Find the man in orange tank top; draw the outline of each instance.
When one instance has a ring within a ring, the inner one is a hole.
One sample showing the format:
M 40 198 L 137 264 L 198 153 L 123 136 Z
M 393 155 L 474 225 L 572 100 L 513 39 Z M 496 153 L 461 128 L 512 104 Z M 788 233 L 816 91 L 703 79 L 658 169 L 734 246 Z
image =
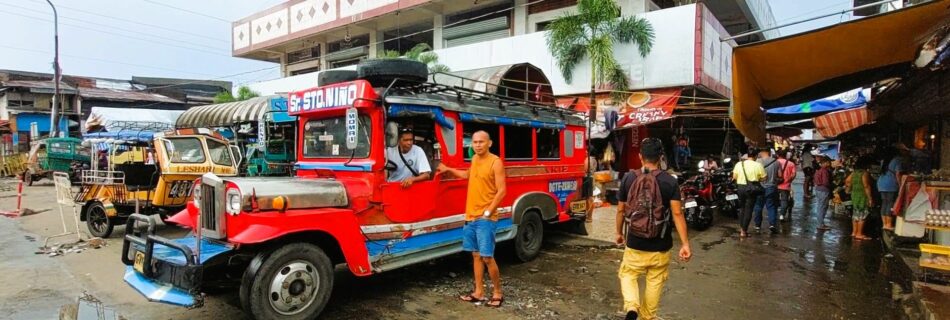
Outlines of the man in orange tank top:
M 448 172 L 457 177 L 469 180 L 466 200 L 465 225 L 463 229 L 463 250 L 472 252 L 474 268 L 474 292 L 459 298 L 464 301 L 475 303 L 485 301 L 484 286 L 484 275 L 486 266 L 492 283 L 493 292 L 491 298 L 486 305 L 493 307 L 500 307 L 504 301 L 501 289 L 500 271 L 494 258 L 495 236 L 498 217 L 497 208 L 506 194 L 505 173 L 502 161 L 499 157 L 489 152 L 492 142 L 488 133 L 484 131 L 476 131 L 472 137 L 472 144 L 475 154 L 472 158 L 469 170 L 462 170 L 450 168 L 441 163 L 436 170 L 440 172 Z

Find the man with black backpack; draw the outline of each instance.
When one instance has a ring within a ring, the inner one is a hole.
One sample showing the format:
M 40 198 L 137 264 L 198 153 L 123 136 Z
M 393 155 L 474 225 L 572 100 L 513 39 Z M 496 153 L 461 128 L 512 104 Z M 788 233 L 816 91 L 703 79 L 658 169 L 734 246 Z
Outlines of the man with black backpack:
M 616 222 L 616 242 L 626 246 L 619 270 L 619 275 L 624 304 L 627 319 L 643 319 L 650 320 L 656 318 L 661 293 L 668 274 L 670 259 L 670 251 L 673 245 L 672 230 L 675 225 L 681 244 L 678 257 L 685 262 L 692 257 L 687 235 L 687 228 L 681 205 L 679 187 L 676 178 L 658 168 L 664 152 L 661 140 L 654 138 L 647 138 L 640 143 L 640 155 L 643 166 L 642 170 L 629 172 L 623 177 L 618 192 L 618 208 Z M 638 282 L 639 276 L 645 276 L 646 289 L 641 300 Z

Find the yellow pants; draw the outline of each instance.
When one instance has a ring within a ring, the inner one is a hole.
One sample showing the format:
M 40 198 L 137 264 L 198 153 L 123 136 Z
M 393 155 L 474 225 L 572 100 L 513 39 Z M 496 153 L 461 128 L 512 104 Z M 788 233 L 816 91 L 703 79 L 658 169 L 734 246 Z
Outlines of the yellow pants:
M 668 268 L 670 261 L 670 252 L 649 252 L 626 248 L 624 252 L 623 259 L 619 269 L 619 275 L 624 304 L 624 312 L 636 311 L 640 320 L 651 320 L 656 317 L 663 286 L 669 275 Z M 645 276 L 645 287 L 644 295 L 641 300 L 638 281 L 639 276 Z

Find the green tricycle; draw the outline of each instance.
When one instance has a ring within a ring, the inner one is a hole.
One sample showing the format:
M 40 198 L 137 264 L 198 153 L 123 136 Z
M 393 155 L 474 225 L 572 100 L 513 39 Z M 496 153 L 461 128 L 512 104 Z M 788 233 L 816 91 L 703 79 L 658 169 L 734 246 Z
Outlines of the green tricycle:
M 34 181 L 38 181 L 44 178 L 51 179 L 54 172 L 64 172 L 68 174 L 71 181 L 78 182 L 81 171 L 89 168 L 90 158 L 89 148 L 82 146 L 82 139 L 68 137 L 50 138 L 35 141 L 33 144 L 28 155 L 27 167 L 21 177 L 27 186 L 32 186 Z

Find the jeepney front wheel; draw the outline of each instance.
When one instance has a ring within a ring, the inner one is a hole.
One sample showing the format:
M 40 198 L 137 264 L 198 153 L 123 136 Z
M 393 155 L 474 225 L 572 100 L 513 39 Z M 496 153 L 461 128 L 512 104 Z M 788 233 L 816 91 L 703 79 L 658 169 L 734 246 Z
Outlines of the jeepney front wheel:
M 514 240 L 514 244 L 515 254 L 518 259 L 523 262 L 527 262 L 533 260 L 540 252 L 543 240 L 544 229 L 540 215 L 534 211 L 525 212 L 517 228 L 517 233 Z
M 103 205 L 99 202 L 94 202 L 86 207 L 85 220 L 88 230 L 93 237 L 106 238 L 110 236 L 114 227 L 114 220 L 109 218 Z
M 255 319 L 314 319 L 321 313 L 328 301 L 333 285 L 333 277 L 332 262 L 320 247 L 306 243 L 296 243 L 282 246 L 268 256 L 255 274 L 251 276 L 245 275 L 242 285 L 242 291 L 246 290 L 247 295 L 241 295 L 243 309 Z

